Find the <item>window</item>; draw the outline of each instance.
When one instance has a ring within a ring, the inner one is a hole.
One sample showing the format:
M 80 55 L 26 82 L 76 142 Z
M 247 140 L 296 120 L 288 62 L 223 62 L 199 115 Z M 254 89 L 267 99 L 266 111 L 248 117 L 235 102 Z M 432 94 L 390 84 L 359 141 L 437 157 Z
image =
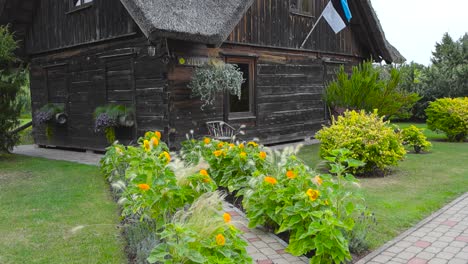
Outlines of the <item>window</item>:
M 250 58 L 228 58 L 226 63 L 236 64 L 239 68 L 242 73 L 243 73 L 244 81 L 241 88 L 241 97 L 240 99 L 235 95 L 228 94 L 228 99 L 226 103 L 227 107 L 226 111 L 228 114 L 228 118 L 238 118 L 253 117 L 255 116 L 254 101 L 254 82 L 255 66 L 254 59 Z
M 92 4 L 94 0 L 71 0 L 70 5 L 70 10 L 76 10 L 85 8 L 91 5 L 93 5 Z
M 313 13 L 315 9 L 315 0 L 291 0 L 290 8 L 291 12 L 295 14 L 309 16 L 313 16 Z

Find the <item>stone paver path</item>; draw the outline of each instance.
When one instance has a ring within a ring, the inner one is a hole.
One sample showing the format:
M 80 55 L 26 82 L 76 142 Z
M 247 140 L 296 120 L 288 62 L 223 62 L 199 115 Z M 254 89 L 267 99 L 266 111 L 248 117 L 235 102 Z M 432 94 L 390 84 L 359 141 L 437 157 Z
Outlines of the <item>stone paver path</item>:
M 382 247 L 359 261 L 357 264 L 362 264 L 366 263 L 373 264 L 400 264 L 404 263 L 413 264 L 468 264 L 468 192 L 460 197 L 426 219 L 421 222 L 413 228 L 407 231 Z
M 282 240 L 276 236 L 259 228 L 251 229 L 247 228 L 248 221 L 242 211 L 239 210 L 227 202 L 224 206 L 224 210 L 230 214 L 235 225 L 244 232 L 243 237 L 248 243 L 247 251 L 252 258 L 254 263 L 263 264 L 300 264 L 308 263 L 307 257 L 296 257 L 289 254 L 284 251 L 287 244 Z M 38 148 L 33 145 L 23 145 L 15 148 L 13 153 L 22 155 L 75 162 L 83 164 L 94 165 L 98 165 L 100 159 L 103 155 L 87 152 L 81 152 L 48 148 Z

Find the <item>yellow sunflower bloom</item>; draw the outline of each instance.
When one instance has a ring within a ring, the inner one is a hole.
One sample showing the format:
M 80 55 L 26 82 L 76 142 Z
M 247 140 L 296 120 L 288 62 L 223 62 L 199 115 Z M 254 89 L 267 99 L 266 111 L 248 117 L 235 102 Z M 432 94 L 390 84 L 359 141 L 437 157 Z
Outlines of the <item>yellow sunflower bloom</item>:
M 297 176 L 297 174 L 293 171 L 290 170 L 286 172 L 286 174 L 287 178 L 292 179 L 296 178 Z
M 151 147 L 149 141 L 148 140 L 144 140 L 144 144 L 143 145 L 146 152 L 150 151 Z
M 159 141 L 161 138 L 161 132 L 157 131 L 154 132 L 155 135 L 158 139 Z
M 309 197 L 311 201 L 315 201 L 319 196 L 319 192 L 318 190 L 308 189 L 306 193 L 308 197 Z
M 265 151 L 264 153 L 263 151 L 259 153 L 259 155 L 260 159 L 264 160 L 265 159 L 267 155 Z
M 225 222 L 225 223 L 229 223 L 231 220 L 231 215 L 229 213 L 225 213 L 223 214 L 223 218 Z
M 216 237 L 216 244 L 221 246 L 225 245 L 225 238 L 222 234 L 218 234 Z
M 208 172 L 206 171 L 208 170 L 202 169 L 202 171 L 201 169 L 199 173 L 204 176 L 209 176 Z
M 159 144 L 159 139 L 157 137 L 153 137 L 151 138 L 151 142 L 153 146 L 153 147 L 157 147 Z
M 165 151 L 159 155 L 159 156 L 160 159 L 165 158 L 166 160 L 167 165 L 170 161 L 171 159 L 171 158 L 170 154 L 166 151 Z
M 273 185 L 277 184 L 277 180 L 275 178 L 268 176 L 264 178 L 264 181 Z
M 219 150 L 215 151 L 212 153 L 217 157 L 221 156 L 223 153 L 223 151 Z
M 211 141 L 211 139 L 209 138 L 204 138 L 203 142 L 204 142 L 205 145 L 210 143 Z
M 137 185 L 140 190 L 144 191 L 148 191 L 150 188 L 151 187 L 147 184 L 139 184 Z

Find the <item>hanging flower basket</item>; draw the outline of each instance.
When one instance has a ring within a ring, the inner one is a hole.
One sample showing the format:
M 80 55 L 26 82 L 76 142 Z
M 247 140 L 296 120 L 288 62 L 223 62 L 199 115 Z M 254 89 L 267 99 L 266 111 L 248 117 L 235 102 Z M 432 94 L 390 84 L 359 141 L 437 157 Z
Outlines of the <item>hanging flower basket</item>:
M 94 113 L 95 123 L 95 132 L 98 133 L 104 132 L 108 143 L 112 143 L 116 140 L 115 131 L 116 127 L 131 127 L 135 125 L 134 116 L 134 110 L 123 105 L 107 105 L 96 108 Z
M 61 125 L 67 124 L 68 119 L 67 114 L 64 113 L 64 104 L 60 104 L 48 103 L 36 111 L 33 119 L 33 123 L 37 126 L 46 124 L 45 131 L 48 140 L 51 140 L 53 133 L 53 124 L 55 123 Z
M 192 95 L 196 97 L 200 97 L 203 104 L 201 107 L 202 109 L 208 105 L 213 105 L 216 98 L 216 93 L 226 91 L 233 95 L 237 95 L 240 100 L 241 96 L 241 88 L 244 81 L 243 74 L 239 69 L 237 65 L 231 64 L 226 64 L 219 60 L 212 60 L 208 63 L 195 69 L 192 79 L 188 87 L 192 89 Z

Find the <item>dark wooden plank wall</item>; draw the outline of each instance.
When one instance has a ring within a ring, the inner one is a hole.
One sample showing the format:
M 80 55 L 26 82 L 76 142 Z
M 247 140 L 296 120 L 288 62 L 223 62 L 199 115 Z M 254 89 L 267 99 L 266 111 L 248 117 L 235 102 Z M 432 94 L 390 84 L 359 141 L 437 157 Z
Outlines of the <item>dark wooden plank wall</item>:
M 69 4 L 70 0 L 41 0 L 37 7 L 33 20 L 26 36 L 26 48 L 28 53 L 36 53 L 98 41 L 112 38 L 137 32 L 138 28 L 122 4 L 117 0 L 94 0 L 92 5 L 84 9 L 70 12 Z
M 185 135 L 193 128 L 198 136 L 206 135 L 205 121 L 223 120 L 237 127 L 243 124 L 247 125 L 247 134 L 245 138 L 258 138 L 264 143 L 274 143 L 305 139 L 312 137 L 325 121 L 325 106 L 322 98 L 325 82 L 338 65 L 353 65 L 358 63 L 361 59 L 351 56 L 327 55 L 311 52 L 285 51 L 285 50 L 224 44 L 220 49 L 207 49 L 200 46 L 194 46 L 192 50 L 175 45 L 171 45 L 176 55 L 185 56 L 206 56 L 224 58 L 219 54 L 235 54 L 256 57 L 255 98 L 256 118 L 224 120 L 223 95 L 219 94 L 214 107 L 200 110 L 201 102 L 196 98 L 191 98 L 191 91 L 188 86 L 194 68 L 185 66 L 172 66 L 169 72 L 169 89 L 171 93 L 170 108 L 170 125 L 172 132 L 172 141 L 176 147 L 180 141 L 185 140 Z
M 111 42 L 83 49 L 75 49 L 34 57 L 31 62 L 31 94 L 33 105 L 33 112 L 48 102 L 57 103 L 65 103 L 66 111 L 69 116 L 69 121 L 64 127 L 54 126 L 55 132 L 53 138 L 49 141 L 45 135 L 45 127 L 34 127 L 34 136 L 36 144 L 102 150 L 107 144 L 104 135 L 95 133 L 93 114 L 96 107 L 110 103 L 115 103 L 135 106 L 137 114 L 136 127 L 128 129 L 118 129 L 117 134 L 118 138 L 129 141 L 149 130 L 167 131 L 167 77 L 167 67 L 161 58 L 166 50 L 163 41 L 157 45 L 159 50 L 155 56 L 150 56 L 148 52 L 149 45 L 144 37 L 134 39 Z
M 250 44 L 263 46 L 289 48 L 298 49 L 325 7 L 329 0 L 315 0 L 314 6 L 313 17 L 303 16 L 292 13 L 289 8 L 291 0 L 256 0 L 246 14 L 241 20 L 230 35 L 227 41 L 234 43 Z M 324 52 L 357 55 L 365 58 L 367 53 L 351 30 L 352 26 L 335 35 L 335 34 L 325 20 L 321 20 L 306 45 L 304 49 Z

